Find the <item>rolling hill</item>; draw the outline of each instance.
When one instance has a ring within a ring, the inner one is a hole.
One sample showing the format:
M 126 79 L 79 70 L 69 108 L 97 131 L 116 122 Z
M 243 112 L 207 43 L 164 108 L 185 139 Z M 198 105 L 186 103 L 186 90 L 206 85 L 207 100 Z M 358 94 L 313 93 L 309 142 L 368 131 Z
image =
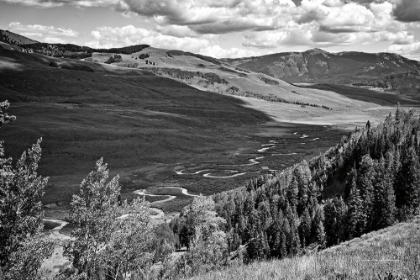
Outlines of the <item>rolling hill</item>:
M 303 82 L 316 83 L 347 84 L 374 83 L 381 79 L 392 76 L 408 73 L 413 73 L 418 75 L 420 71 L 420 62 L 408 59 L 399 55 L 391 53 L 379 53 L 375 54 L 359 52 L 349 52 L 331 53 L 318 49 L 314 49 L 303 52 L 292 52 L 280 53 L 258 57 L 254 57 L 234 59 L 223 59 L 224 62 L 234 66 L 256 72 L 260 72 L 279 79 L 292 83 L 299 83 Z M 398 86 L 377 86 L 383 89 L 397 91 L 403 93 L 408 88 L 410 93 L 419 94 L 418 84 L 413 84 L 410 86 L 406 86 L 402 88 Z
M 155 184 L 175 184 L 173 168 L 178 163 L 195 159 L 201 162 L 235 149 L 239 145 L 255 145 L 256 141 L 239 135 L 235 128 L 252 131 L 256 125 L 267 122 L 271 119 L 263 113 L 245 107 L 243 102 L 232 97 L 200 91 L 170 79 L 158 77 L 145 71 L 117 67 L 110 65 L 75 61 L 5 50 L 0 48 L 0 99 L 11 101 L 10 114 L 17 115 L 17 121 L 2 128 L 1 134 L 6 143 L 7 154 L 15 158 L 39 138 L 43 137 L 43 158 L 40 167 L 40 172 L 51 177 L 46 196 L 46 203 L 69 201 L 72 193 L 85 175 L 89 172 L 98 158 L 104 157 L 114 172 L 122 175 L 126 187 L 125 192 L 129 193 L 133 190 L 148 187 Z
M 15 45 L 26 45 L 30 44 L 39 43 L 38 41 L 34 40 L 18 34 L 11 32 L 7 30 L 1 30 L 0 28 L 0 41 L 8 44 Z

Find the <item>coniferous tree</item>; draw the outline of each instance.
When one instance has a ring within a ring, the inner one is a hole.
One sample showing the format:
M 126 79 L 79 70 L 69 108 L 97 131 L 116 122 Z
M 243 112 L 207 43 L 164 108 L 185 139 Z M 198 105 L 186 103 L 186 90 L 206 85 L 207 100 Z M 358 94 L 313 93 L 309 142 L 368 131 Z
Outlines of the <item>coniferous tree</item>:
M 315 242 L 317 242 L 320 247 L 320 248 L 324 248 L 326 244 L 326 237 L 323 220 L 324 222 L 324 217 L 323 212 L 321 208 L 317 208 L 315 216 L 313 221 L 312 230 L 312 235 L 314 238 Z
M 385 165 L 385 161 L 383 161 L 376 165 L 376 178 L 374 184 L 374 190 L 375 194 L 374 197 L 373 210 L 372 217 L 374 222 L 373 225 L 373 230 L 377 230 L 394 224 L 396 211 L 395 204 L 395 195 L 394 193 L 392 176 L 389 172 Z
M 362 206 L 358 209 L 359 215 L 359 219 L 365 219 L 362 221 L 360 221 L 360 226 L 365 225 L 360 229 L 362 233 L 368 232 L 372 230 L 373 218 L 373 211 L 374 191 L 373 184 L 375 177 L 374 163 L 370 155 L 365 155 L 362 159 L 359 169 L 357 179 L 357 188 L 359 191 L 360 198 L 362 201 Z
M 311 225 L 312 223 L 311 218 L 309 214 L 309 212 L 307 208 L 305 208 L 305 209 L 300 220 L 299 230 L 301 243 L 302 247 L 306 247 L 310 243 L 311 239 Z
M 414 148 L 410 147 L 403 158 L 403 163 L 402 161 L 401 167 L 397 174 L 396 182 L 395 186 L 396 204 L 400 211 L 400 219 L 403 220 L 408 217 L 417 213 L 419 205 L 420 199 L 420 165 L 419 160 Z
M 327 246 L 331 246 L 339 243 L 342 241 L 347 239 L 346 225 L 347 213 L 347 206 L 341 197 L 335 198 L 327 202 L 324 207 L 325 223 L 324 222 L 325 229 Z
M 350 194 L 348 202 L 347 228 L 347 233 L 348 231 L 349 238 L 357 237 L 361 235 L 365 232 L 366 222 L 366 215 L 364 209 L 364 204 L 358 188 L 354 185 L 350 191 Z

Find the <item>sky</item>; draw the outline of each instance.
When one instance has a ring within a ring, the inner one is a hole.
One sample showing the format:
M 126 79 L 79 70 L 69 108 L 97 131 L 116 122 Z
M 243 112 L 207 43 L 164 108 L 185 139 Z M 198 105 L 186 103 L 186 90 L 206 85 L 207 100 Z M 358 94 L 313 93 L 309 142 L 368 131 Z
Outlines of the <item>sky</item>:
M 147 44 L 159 48 L 183 50 L 219 58 L 255 56 L 288 51 L 303 51 L 314 48 L 319 48 L 331 52 L 352 51 L 375 52 L 394 52 L 412 59 L 420 60 L 420 0 L 218 0 L 0 0 L 0 29 L 8 30 L 41 42 L 56 43 L 70 43 L 97 48 L 120 47 L 137 44 Z

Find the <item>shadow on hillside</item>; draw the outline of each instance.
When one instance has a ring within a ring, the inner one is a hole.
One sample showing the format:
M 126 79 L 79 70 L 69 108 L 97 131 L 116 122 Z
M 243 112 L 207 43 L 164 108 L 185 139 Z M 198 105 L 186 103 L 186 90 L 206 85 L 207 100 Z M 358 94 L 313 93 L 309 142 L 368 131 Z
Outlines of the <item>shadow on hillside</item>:
M 295 85 L 294 86 L 302 88 L 310 88 L 314 89 L 332 91 L 339 94 L 352 99 L 362 101 L 369 102 L 384 106 L 393 106 L 399 103 L 402 105 L 420 106 L 420 97 L 414 97 L 391 93 L 384 93 L 367 89 L 357 88 L 342 85 L 324 84 L 315 84 L 307 86 Z

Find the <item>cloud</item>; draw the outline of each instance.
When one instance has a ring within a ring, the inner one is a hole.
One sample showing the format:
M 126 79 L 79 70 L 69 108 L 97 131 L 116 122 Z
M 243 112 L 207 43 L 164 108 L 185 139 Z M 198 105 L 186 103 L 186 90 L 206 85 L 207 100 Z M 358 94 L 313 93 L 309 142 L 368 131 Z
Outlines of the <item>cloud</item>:
M 396 19 L 403 22 L 415 22 L 419 21 L 420 23 L 420 1 L 418 0 L 396 0 L 397 4 L 394 9 L 393 13 Z
M 173 25 L 167 25 L 163 26 L 157 25 L 155 27 L 156 31 L 164 35 L 168 35 L 170 36 L 182 38 L 183 37 L 198 37 L 198 34 L 192 30 L 187 26 Z
M 182 37 L 178 37 L 162 34 L 156 31 L 141 28 L 137 28 L 131 25 L 119 28 L 117 27 L 101 27 L 92 31 L 91 34 L 94 40 L 87 43 L 88 46 L 95 48 L 105 48 L 120 47 L 138 44 L 148 44 L 154 47 L 166 49 L 175 49 L 186 50 L 196 52 L 210 44 L 208 40 L 203 38 Z
M 267 31 L 255 33 L 248 34 L 244 36 L 244 42 L 242 45 L 246 47 L 251 47 L 265 49 L 270 49 L 279 47 L 285 45 L 292 45 L 296 46 L 309 45 L 312 43 L 312 34 L 310 30 L 304 29 L 292 29 L 285 31 Z
M 55 44 L 63 44 L 68 43 L 67 40 L 61 39 L 63 38 L 51 37 L 47 37 L 42 40 L 46 43 Z
M 259 21 L 245 18 L 239 18 L 237 19 L 231 19 L 224 21 L 204 24 L 196 25 L 191 26 L 191 29 L 198 33 L 203 34 L 223 34 L 235 32 L 239 32 L 249 30 L 259 30 L 257 31 L 274 29 L 268 25 L 265 25 L 263 21 Z
M 273 49 L 285 46 L 316 47 L 344 46 L 380 42 L 390 42 L 396 45 L 410 44 L 414 42 L 414 35 L 408 31 L 392 32 L 385 30 L 377 31 L 373 32 L 367 29 L 358 31 L 352 30 L 336 30 L 336 32 L 331 32 L 331 30 L 325 30 L 325 28 L 319 28 L 317 24 L 313 23 L 312 24 L 308 24 L 303 27 L 301 26 L 282 31 L 275 30 L 262 32 L 256 32 L 244 35 L 243 47 L 252 47 L 262 49 Z
M 212 44 L 211 46 L 205 47 L 199 50 L 199 53 L 205 55 L 217 58 L 233 58 L 244 57 L 259 56 L 263 55 L 263 53 L 259 51 L 245 49 L 233 48 L 228 49 L 224 49 L 218 45 L 216 45 Z
M 45 8 L 49 8 L 54 7 L 61 6 L 64 4 L 62 3 L 58 3 L 54 1 L 42 0 L 1 0 L 1 2 L 3 2 L 15 4 L 20 4 L 26 6 L 36 6 Z
M 27 6 L 36 6 L 40 7 L 47 8 L 62 6 L 66 4 L 81 7 L 101 7 L 112 6 L 117 5 L 119 0 L 64 0 L 0 0 L 0 2 L 3 2 L 15 4 L 19 4 Z
M 222 0 L 204 0 L 200 1 L 190 0 L 121 0 L 118 6 L 119 11 L 128 10 L 142 16 L 152 18 L 159 26 L 170 25 L 187 26 L 196 32 L 202 34 L 220 34 L 250 30 L 263 30 L 276 28 L 275 25 L 279 23 L 280 15 L 289 15 L 285 11 L 295 6 L 292 0 L 246 0 L 242 1 L 236 0 L 220 1 Z
M 19 22 L 13 22 L 9 24 L 8 29 L 13 32 L 18 33 L 24 36 L 31 37 L 39 37 L 43 41 L 47 41 L 47 39 L 50 39 L 51 43 L 57 42 L 58 43 L 65 43 L 67 38 L 74 38 L 79 36 L 79 33 L 71 29 L 62 28 L 58 27 L 50 26 L 38 25 L 40 24 L 26 25 L 22 24 Z M 60 37 L 65 37 L 61 39 Z
M 387 42 L 393 45 L 409 45 L 415 42 L 414 35 L 406 30 L 420 27 L 420 0 L 199 0 L 32 0 L 0 0 L 4 2 L 50 7 L 65 5 L 84 7 L 111 7 L 117 12 L 131 18 L 135 16 L 154 24 L 155 28 L 150 30 L 129 26 L 117 28 L 109 27 L 96 28 L 92 33 L 92 40 L 88 43 L 94 46 L 120 46 L 140 43 L 146 43 L 167 48 L 186 48 L 191 51 L 206 51 L 217 54 L 218 48 L 206 45 L 214 42 L 211 36 L 225 36 L 230 33 L 241 33 L 243 38 L 242 46 L 255 52 L 259 49 L 274 49 L 284 46 L 308 47 L 347 46 L 354 44 L 366 44 L 372 42 Z M 60 35 L 54 34 L 52 29 L 47 36 L 43 31 L 27 29 L 25 34 L 40 35 L 52 38 L 63 38 L 67 36 L 62 29 Z M 233 48 L 228 52 L 224 49 L 219 51 L 229 56 L 239 52 Z
M 92 31 L 91 34 L 93 40 L 85 44 L 93 48 L 107 48 L 120 47 L 137 44 L 148 44 L 154 47 L 172 50 L 174 49 L 186 51 L 219 58 L 225 58 L 240 57 L 262 55 L 260 51 L 235 48 L 230 48 L 226 49 L 219 46 L 216 41 L 217 37 L 208 35 L 201 38 L 185 37 L 178 37 L 169 35 L 165 35 L 155 31 L 142 28 L 137 28 L 131 25 L 119 28 L 109 27 L 101 27 Z
M 389 52 L 396 53 L 415 59 L 419 60 L 420 58 L 420 42 L 414 42 L 414 43 L 406 45 L 400 45 L 394 44 L 388 47 L 387 50 Z

